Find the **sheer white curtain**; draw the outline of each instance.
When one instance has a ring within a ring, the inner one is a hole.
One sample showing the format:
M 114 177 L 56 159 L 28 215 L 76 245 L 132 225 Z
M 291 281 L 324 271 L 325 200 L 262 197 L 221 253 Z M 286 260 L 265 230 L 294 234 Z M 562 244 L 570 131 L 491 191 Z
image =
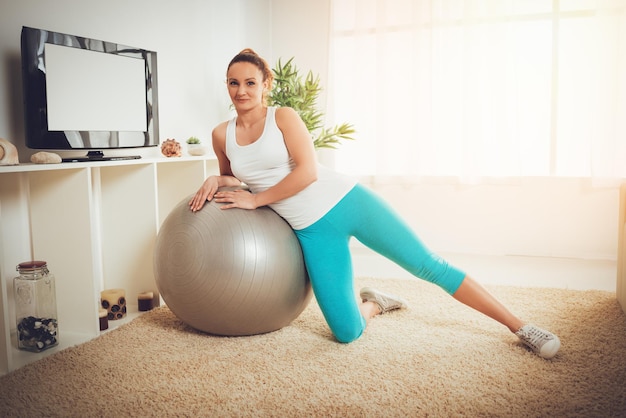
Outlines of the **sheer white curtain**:
M 453 176 L 469 181 L 486 177 L 567 176 L 602 178 L 626 177 L 626 0 L 332 0 L 331 64 L 329 94 L 329 113 L 335 121 L 355 123 L 358 140 L 341 145 L 335 156 L 337 168 L 358 175 L 425 177 L 430 176 Z

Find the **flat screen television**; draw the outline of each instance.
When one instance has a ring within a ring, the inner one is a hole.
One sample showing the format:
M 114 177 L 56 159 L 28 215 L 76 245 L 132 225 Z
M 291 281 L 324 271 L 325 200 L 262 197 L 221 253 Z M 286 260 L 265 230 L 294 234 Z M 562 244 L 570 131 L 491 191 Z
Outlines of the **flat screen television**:
M 24 26 L 21 33 L 21 48 L 26 146 L 32 149 L 66 151 L 86 150 L 88 154 L 78 157 L 63 158 L 64 161 L 99 161 L 116 159 L 141 158 L 137 156 L 105 156 L 104 150 L 131 148 L 152 147 L 159 145 L 158 121 L 157 66 L 157 52 L 99 40 Z

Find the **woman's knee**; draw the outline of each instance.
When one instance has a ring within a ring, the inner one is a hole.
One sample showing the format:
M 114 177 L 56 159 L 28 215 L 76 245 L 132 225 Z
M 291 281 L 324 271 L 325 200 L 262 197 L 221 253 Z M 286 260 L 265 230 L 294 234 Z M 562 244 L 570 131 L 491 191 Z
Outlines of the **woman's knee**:
M 422 279 L 437 285 L 446 291 L 447 293 L 452 294 L 456 291 L 462 282 L 465 276 L 465 273 L 434 253 L 430 253 L 429 256 L 424 258 L 416 269 L 411 272 Z
M 331 331 L 339 343 L 349 343 L 354 341 L 361 337 L 367 325 L 367 323 L 356 306 L 356 310 L 349 309 L 349 304 L 347 304 L 339 311 L 325 312 L 326 321 Z
M 341 329 L 334 329 L 331 327 L 333 334 L 338 342 L 347 344 L 352 342 L 360 338 L 364 331 L 364 327 L 350 327 L 352 328 L 345 327 L 341 327 Z

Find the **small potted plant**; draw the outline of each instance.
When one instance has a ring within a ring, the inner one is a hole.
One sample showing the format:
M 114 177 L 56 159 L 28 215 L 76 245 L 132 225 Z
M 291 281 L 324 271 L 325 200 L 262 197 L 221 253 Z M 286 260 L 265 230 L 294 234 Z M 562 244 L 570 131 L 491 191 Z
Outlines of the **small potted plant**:
M 202 144 L 199 138 L 192 136 L 186 140 L 188 154 L 194 156 L 200 156 L 205 154 L 205 148 Z

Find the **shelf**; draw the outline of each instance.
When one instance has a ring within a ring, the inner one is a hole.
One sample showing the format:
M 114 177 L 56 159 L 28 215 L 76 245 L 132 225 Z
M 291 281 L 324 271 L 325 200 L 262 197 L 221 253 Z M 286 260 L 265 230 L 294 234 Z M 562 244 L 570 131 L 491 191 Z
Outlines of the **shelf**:
M 48 356 L 74 346 L 82 344 L 116 329 L 124 325 L 129 323 L 145 312 L 129 312 L 125 318 L 113 321 L 109 321 L 109 329 L 101 331 L 96 335 L 88 333 L 64 332 L 63 329 L 59 329 L 59 345 L 38 353 L 26 351 L 18 349 L 16 345 L 17 337 L 14 331 L 11 334 L 12 348 L 11 346 L 12 364 L 15 369 L 22 367 L 30 363 L 43 359 Z
M 181 201 L 197 190 L 208 175 L 217 172 L 217 162 L 214 156 L 190 157 L 181 157 L 52 164 L 45 165 L 27 164 L 0 167 L 0 304 L 0 375 L 65 347 L 81 343 L 100 335 L 98 313 L 100 291 L 109 288 L 124 288 L 130 305 L 140 292 L 157 291 L 152 268 L 154 243 L 161 224 L 170 211 Z M 56 278 L 57 307 L 60 333 L 60 346 L 37 354 L 16 351 L 14 337 L 15 325 L 12 284 L 17 263 L 32 259 L 44 259 Z
M 5 173 L 44 171 L 72 169 L 105 167 L 131 165 L 146 164 L 158 164 L 197 161 L 211 161 L 216 160 L 215 154 L 209 154 L 202 156 L 161 157 L 152 157 L 129 160 L 101 161 L 79 162 L 72 162 L 53 164 L 22 163 L 17 165 L 12 165 L 0 166 L 0 174 Z

